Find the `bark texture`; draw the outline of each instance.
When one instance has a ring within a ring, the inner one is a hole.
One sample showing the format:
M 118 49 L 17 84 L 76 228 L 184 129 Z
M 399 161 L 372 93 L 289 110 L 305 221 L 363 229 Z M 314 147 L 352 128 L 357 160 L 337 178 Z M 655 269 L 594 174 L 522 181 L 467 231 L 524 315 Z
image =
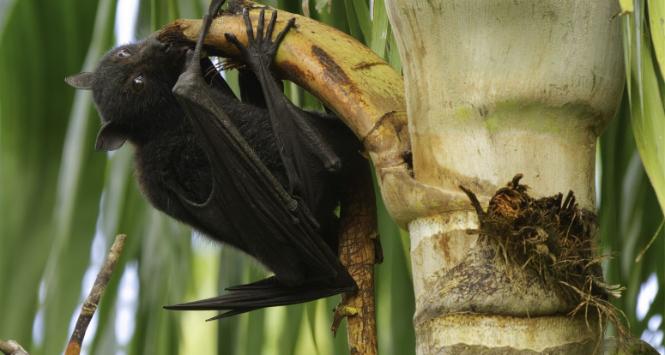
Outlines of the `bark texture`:
M 347 269 L 357 284 L 358 290 L 355 294 L 342 294 L 342 301 L 335 312 L 335 318 L 337 325 L 342 316 L 347 318 L 347 332 L 350 354 L 360 354 L 373 355 L 377 354 L 374 287 L 374 266 L 377 262 L 377 250 L 378 236 L 376 230 L 376 208 L 371 176 L 368 164 L 364 162 L 358 166 L 349 182 L 345 199 L 342 203 L 340 247 L 340 260 Z M 336 330 L 336 324 L 333 324 L 333 330 Z
M 574 306 L 534 273 L 504 261 L 475 234 L 468 235 L 467 230 L 479 228 L 478 217 L 458 186 L 462 185 L 476 193 L 485 207 L 491 196 L 517 173 L 522 173 L 534 199 L 573 191 L 581 208 L 594 209 L 595 140 L 618 107 L 623 85 L 622 56 L 617 3 L 607 0 L 446 0 L 428 1 L 388 0 L 386 4 L 404 67 L 406 96 L 413 161 L 413 175 L 422 188 L 401 191 L 406 205 L 397 213 L 409 227 L 416 303 L 415 322 L 419 354 L 496 353 L 551 353 L 588 354 L 598 350 L 599 328 L 595 322 L 567 316 Z

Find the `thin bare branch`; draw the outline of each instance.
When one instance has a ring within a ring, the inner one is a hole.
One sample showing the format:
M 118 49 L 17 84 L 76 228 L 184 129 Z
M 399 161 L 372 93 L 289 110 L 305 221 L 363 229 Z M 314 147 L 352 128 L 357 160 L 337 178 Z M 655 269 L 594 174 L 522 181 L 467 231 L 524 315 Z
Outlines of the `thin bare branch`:
M 19 344 L 15 341 L 13 340 L 3 341 L 5 340 L 0 340 L 0 352 L 1 352 L 6 355 L 29 355 L 27 351 Z
M 117 236 L 101 269 L 98 274 L 94 284 L 82 307 L 81 311 L 77 320 L 76 325 L 66 349 L 65 355 L 76 355 L 80 354 L 81 348 L 86 331 L 91 320 L 97 308 L 102 295 L 104 292 L 112 274 L 114 268 L 122 252 L 126 239 L 126 235 L 122 234 Z
M 661 223 L 652 237 L 645 247 L 642 249 L 638 255 L 635 260 L 635 263 L 639 263 L 646 252 L 651 246 L 657 238 L 661 231 L 665 225 L 665 218 Z

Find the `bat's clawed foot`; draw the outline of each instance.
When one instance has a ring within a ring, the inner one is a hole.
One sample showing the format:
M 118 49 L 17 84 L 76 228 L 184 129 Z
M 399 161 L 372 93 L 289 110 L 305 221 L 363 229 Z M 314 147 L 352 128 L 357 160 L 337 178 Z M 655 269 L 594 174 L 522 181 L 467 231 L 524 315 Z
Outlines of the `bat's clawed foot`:
M 273 61 L 280 44 L 288 32 L 295 24 L 295 18 L 290 19 L 283 30 L 277 34 L 273 41 L 273 37 L 277 16 L 277 11 L 272 12 L 270 20 L 265 30 L 265 8 L 260 10 L 258 22 L 255 34 L 248 10 L 246 7 L 243 11 L 243 17 L 245 24 L 248 44 L 246 46 L 241 43 L 234 34 L 225 33 L 226 39 L 237 47 L 246 63 L 253 70 L 257 70 L 261 67 L 270 67 Z
M 334 336 L 335 335 L 343 319 L 348 317 L 355 316 L 359 314 L 359 309 L 348 305 L 343 301 L 334 309 L 333 322 L 331 326 L 331 330 Z

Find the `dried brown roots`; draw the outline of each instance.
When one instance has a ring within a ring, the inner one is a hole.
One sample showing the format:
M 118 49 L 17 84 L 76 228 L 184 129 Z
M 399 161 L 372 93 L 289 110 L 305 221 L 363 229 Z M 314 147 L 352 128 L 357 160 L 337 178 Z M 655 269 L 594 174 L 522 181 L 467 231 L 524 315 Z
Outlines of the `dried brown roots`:
M 483 210 L 475 194 L 464 187 L 459 186 L 468 196 L 478 215 L 480 225 L 479 230 L 469 232 L 480 234 L 483 241 L 498 249 L 497 255 L 507 263 L 530 269 L 538 273 L 543 281 L 574 306 L 569 313 L 571 317 L 583 311 L 588 324 L 589 316 L 598 316 L 600 328 L 604 328 L 604 320 L 608 321 L 616 327 L 620 337 L 627 334 L 622 312 L 609 302 L 610 297 L 619 298 L 622 288 L 617 285 L 609 285 L 604 282 L 601 267 L 602 256 L 596 256 L 594 239 L 597 231 L 597 221 L 594 213 L 578 207 L 572 190 L 564 198 L 562 193 L 553 196 L 535 199 L 527 193 L 528 187 L 519 183 L 522 175 L 518 174 L 504 187 L 498 190 L 490 200 L 487 211 Z

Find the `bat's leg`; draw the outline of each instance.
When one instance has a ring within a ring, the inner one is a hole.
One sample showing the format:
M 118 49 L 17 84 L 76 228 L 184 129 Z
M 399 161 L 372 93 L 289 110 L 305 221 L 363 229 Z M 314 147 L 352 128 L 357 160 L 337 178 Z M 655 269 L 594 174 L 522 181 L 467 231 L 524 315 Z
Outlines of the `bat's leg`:
M 341 165 L 340 160 L 328 143 L 324 141 L 302 110 L 293 105 L 283 93 L 271 70 L 275 55 L 280 44 L 288 32 L 295 25 L 295 19 L 290 19 L 283 30 L 272 39 L 276 21 L 277 13 L 273 12 L 267 27 L 264 32 L 265 22 L 265 9 L 260 11 L 258 23 L 255 34 L 250 20 L 248 11 L 244 8 L 243 15 L 245 21 L 248 40 L 248 45 L 244 47 L 233 34 L 225 34 L 228 41 L 232 43 L 238 48 L 250 69 L 255 73 L 261 85 L 270 115 L 273 129 L 284 165 L 291 185 L 289 190 L 298 190 L 301 178 L 297 173 L 297 161 L 298 152 L 303 152 L 303 144 L 306 150 L 313 152 L 327 170 L 336 171 Z

